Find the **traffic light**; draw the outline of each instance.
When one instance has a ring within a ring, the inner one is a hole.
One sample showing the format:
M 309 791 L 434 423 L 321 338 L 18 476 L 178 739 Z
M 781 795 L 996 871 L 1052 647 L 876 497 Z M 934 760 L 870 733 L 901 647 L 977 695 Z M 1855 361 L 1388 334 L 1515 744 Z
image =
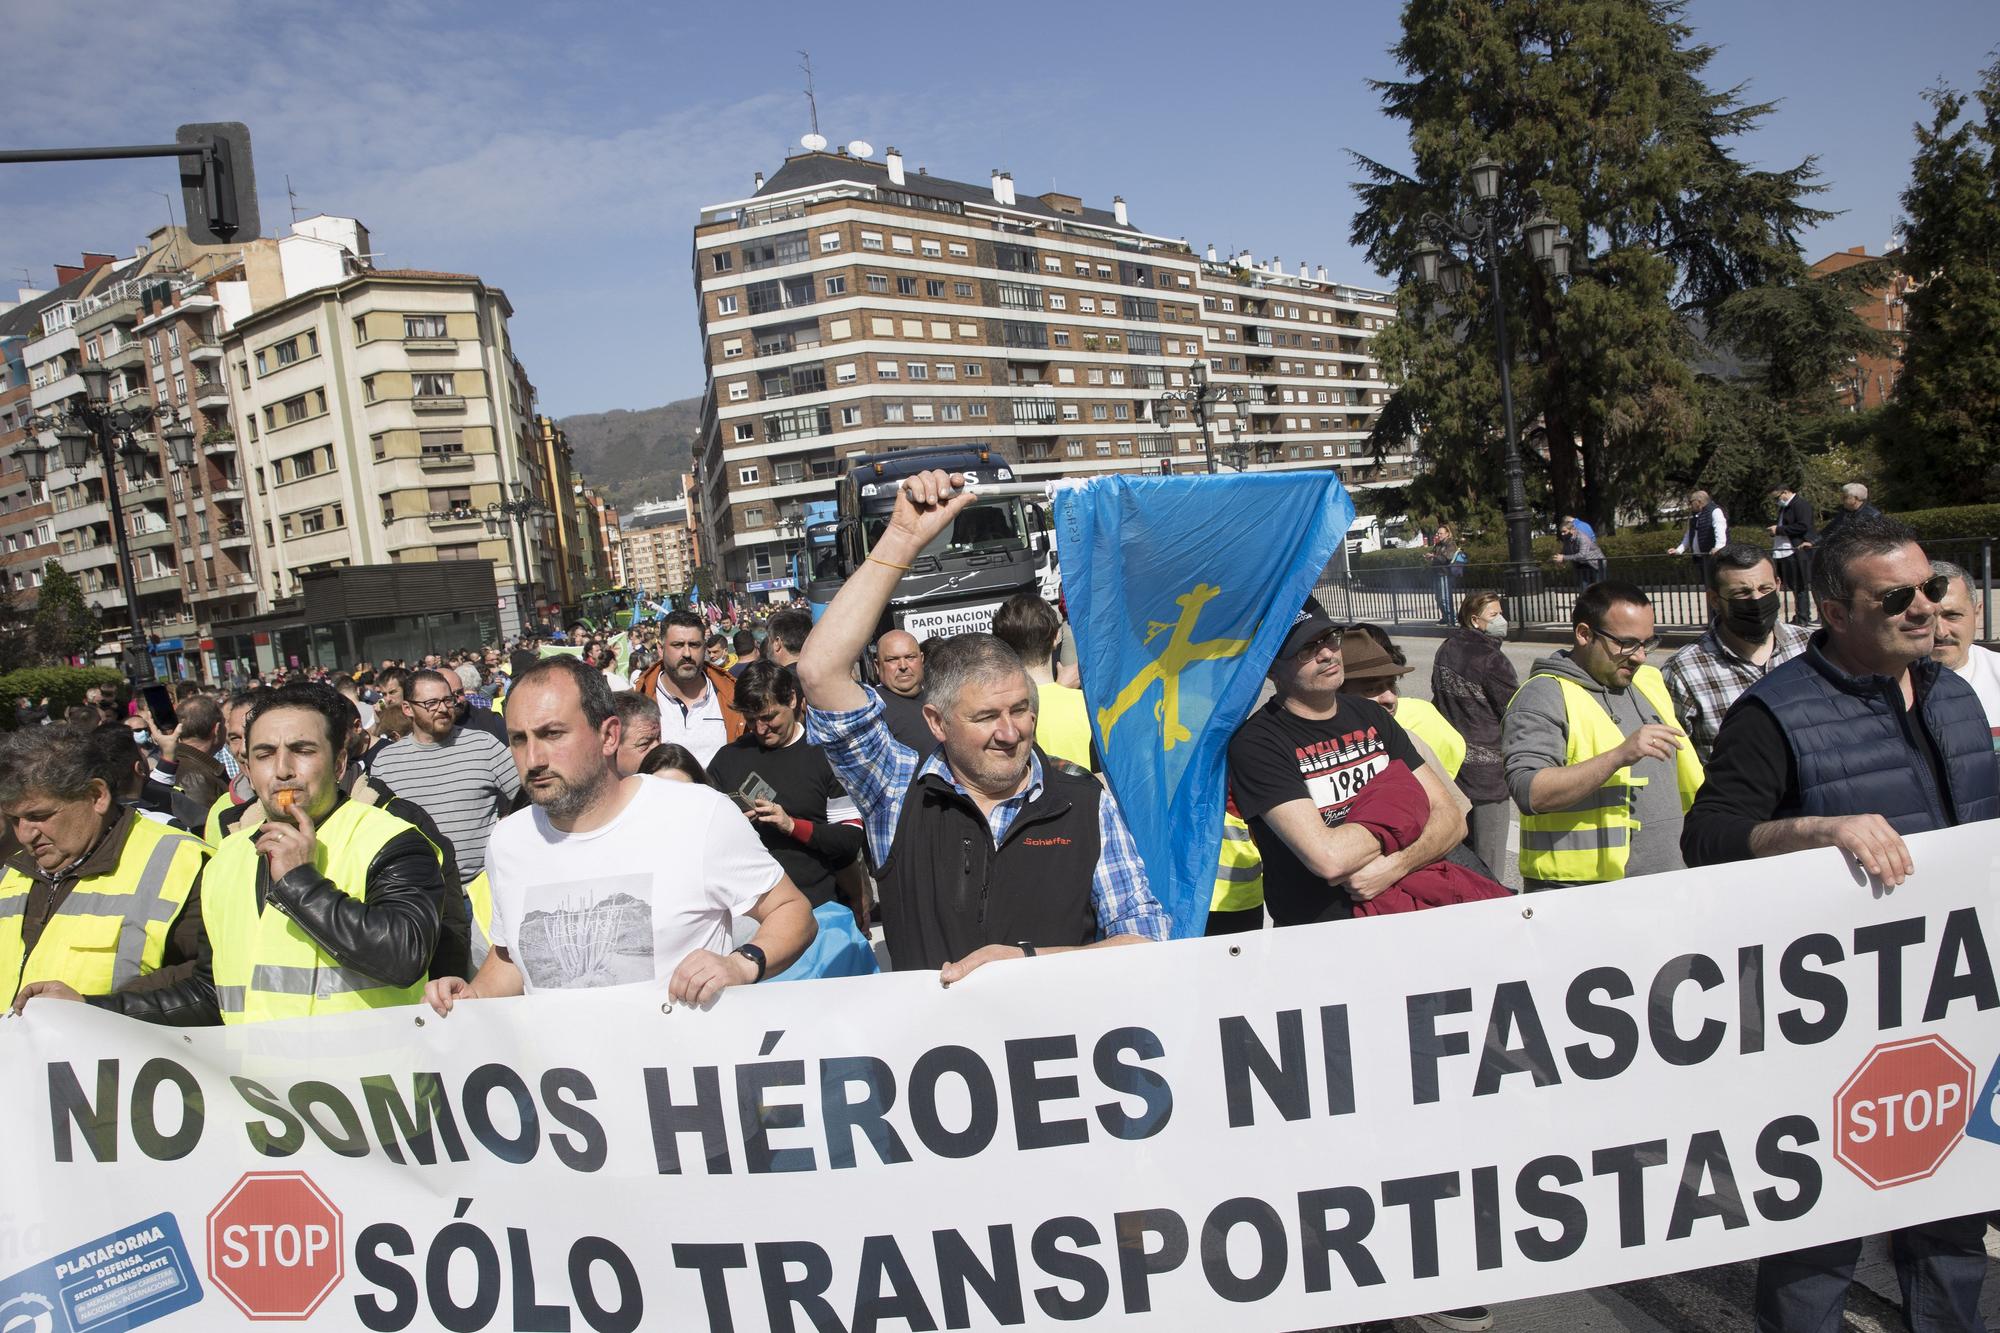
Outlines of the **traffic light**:
M 1167 458 L 1163 458 L 1159 460 L 1159 470 L 1162 475 L 1171 475 L 1173 471 L 1173 463 L 1171 459 Z
M 180 169 L 186 229 L 196 244 L 217 245 L 243 242 L 259 236 L 259 215 L 249 131 L 241 122 L 182 124 L 176 132 L 176 144 L 206 145 L 209 151 L 181 156 Z

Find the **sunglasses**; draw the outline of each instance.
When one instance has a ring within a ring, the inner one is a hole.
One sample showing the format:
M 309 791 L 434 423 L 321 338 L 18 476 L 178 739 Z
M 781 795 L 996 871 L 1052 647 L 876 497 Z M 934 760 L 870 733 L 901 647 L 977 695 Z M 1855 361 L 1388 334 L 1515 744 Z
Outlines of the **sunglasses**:
M 1935 575 L 1921 583 L 1890 588 L 1878 594 L 1871 594 L 1887 616 L 1898 616 L 1909 610 L 1919 590 L 1930 603 L 1940 603 L 1949 589 L 1950 579 L 1949 575 Z
M 1339 649 L 1344 630 L 1340 627 L 1334 627 L 1317 636 L 1299 648 L 1293 655 L 1297 660 L 1308 661 L 1330 646 Z

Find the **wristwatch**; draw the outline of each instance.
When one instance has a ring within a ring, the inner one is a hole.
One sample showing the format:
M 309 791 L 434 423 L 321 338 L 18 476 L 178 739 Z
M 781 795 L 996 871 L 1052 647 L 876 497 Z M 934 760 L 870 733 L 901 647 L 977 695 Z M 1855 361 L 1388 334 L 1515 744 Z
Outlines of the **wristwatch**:
M 1036 956 L 1036 948 L 1031 942 L 1025 941 L 1017 941 L 1014 946 L 1022 950 L 1024 957 L 1032 957 Z
M 760 982 L 765 978 L 767 967 L 767 959 L 763 950 L 754 944 L 746 943 L 733 950 L 734 954 L 744 956 L 756 966 L 756 976 L 753 983 Z

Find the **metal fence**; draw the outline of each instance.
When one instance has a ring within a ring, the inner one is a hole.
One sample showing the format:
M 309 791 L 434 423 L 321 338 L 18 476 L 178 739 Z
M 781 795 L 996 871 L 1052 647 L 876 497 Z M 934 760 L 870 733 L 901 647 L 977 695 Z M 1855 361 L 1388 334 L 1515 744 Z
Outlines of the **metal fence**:
M 1507 596 L 1506 565 L 1462 563 L 1442 579 L 1429 567 L 1345 570 L 1336 562 L 1323 575 L 1315 594 L 1333 619 L 1349 623 L 1363 621 L 1389 626 L 1453 624 L 1466 594 L 1490 590 Z M 1697 563 L 1689 556 L 1660 555 L 1609 559 L 1604 577 L 1637 585 L 1652 599 L 1658 628 L 1669 631 L 1699 631 L 1708 623 L 1706 592 Z M 1507 616 L 1516 625 L 1568 625 L 1579 588 L 1576 571 L 1563 565 L 1546 565 L 1534 592 L 1508 597 Z M 1947 560 L 1966 568 L 1985 610 L 1985 637 L 1995 638 L 1993 575 L 1995 537 L 1926 541 L 1923 548 L 1933 560 Z M 1795 612 L 1791 596 L 1783 604 L 1787 619 Z

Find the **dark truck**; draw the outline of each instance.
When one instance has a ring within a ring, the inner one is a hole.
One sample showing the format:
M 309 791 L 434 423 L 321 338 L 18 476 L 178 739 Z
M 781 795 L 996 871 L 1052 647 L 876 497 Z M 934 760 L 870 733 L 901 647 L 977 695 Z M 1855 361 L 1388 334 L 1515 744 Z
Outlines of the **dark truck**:
M 850 471 L 837 483 L 837 526 L 834 543 L 816 560 L 806 598 L 816 609 L 825 607 L 846 577 L 859 567 L 888 524 L 903 478 L 932 469 L 962 473 L 977 487 L 1004 486 L 1008 493 L 984 495 L 959 515 L 950 532 L 926 549 L 903 576 L 876 633 L 902 628 L 921 640 L 990 629 L 993 613 L 1007 597 L 1027 589 L 1054 597 L 1058 578 L 1052 524 L 1039 488 L 1018 484 L 1007 461 L 986 445 L 923 447 L 850 458 Z

